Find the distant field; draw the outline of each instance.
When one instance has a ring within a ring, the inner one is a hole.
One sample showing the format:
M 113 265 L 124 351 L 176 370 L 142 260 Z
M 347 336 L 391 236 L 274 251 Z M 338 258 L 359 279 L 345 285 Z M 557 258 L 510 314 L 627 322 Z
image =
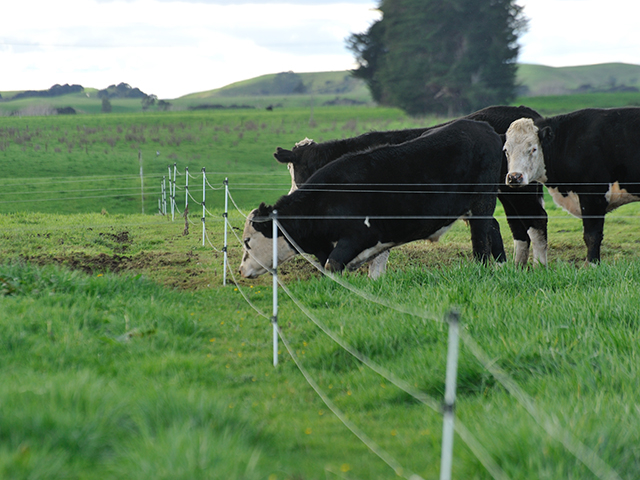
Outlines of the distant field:
M 184 206 L 185 167 L 199 179 L 192 179 L 192 192 L 197 192 L 194 182 L 202 186 L 202 168 L 206 169 L 208 183 L 219 188 L 226 176 L 237 193 L 237 200 L 244 206 L 264 200 L 273 201 L 280 195 L 288 192 L 290 180 L 286 167 L 276 162 L 272 155 L 277 146 L 292 148 L 295 143 L 306 137 L 320 141 L 351 136 L 372 130 L 404 128 L 435 123 L 436 119 L 410 119 L 397 109 L 360 107 L 320 107 L 312 109 L 277 110 L 273 112 L 248 110 L 36 117 L 0 117 L 0 150 L 4 161 L 5 185 L 0 194 L 0 212 L 31 211 L 54 213 L 100 212 L 104 209 L 111 213 L 138 213 L 142 212 L 139 151 L 142 159 L 144 177 L 145 213 L 156 211 L 162 177 L 168 175 L 168 165 L 177 164 L 180 206 Z M 222 199 L 219 191 L 206 199 L 209 206 L 221 205 Z

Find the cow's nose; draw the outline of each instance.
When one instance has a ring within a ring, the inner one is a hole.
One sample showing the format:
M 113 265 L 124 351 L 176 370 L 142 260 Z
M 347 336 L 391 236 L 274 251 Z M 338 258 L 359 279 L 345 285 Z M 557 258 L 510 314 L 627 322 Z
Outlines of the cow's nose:
M 511 172 L 507 174 L 506 180 L 506 184 L 511 186 L 515 186 L 520 185 L 523 183 L 523 178 L 524 180 L 523 174 L 518 172 Z

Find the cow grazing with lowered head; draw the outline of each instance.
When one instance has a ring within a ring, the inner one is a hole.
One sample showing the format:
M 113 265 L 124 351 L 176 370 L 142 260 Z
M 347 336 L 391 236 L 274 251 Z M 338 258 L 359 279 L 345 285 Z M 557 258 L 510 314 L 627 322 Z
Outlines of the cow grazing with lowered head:
M 274 155 L 278 162 L 287 164 L 292 180 L 291 193 L 308 180 L 315 171 L 343 155 L 387 144 L 398 144 L 415 138 L 436 127 L 389 131 L 374 131 L 355 137 L 318 143 L 306 138 L 300 142 L 291 150 L 278 147 Z M 528 261 L 530 248 L 533 244 L 533 263 L 547 265 L 547 216 L 543 206 L 542 184 L 535 183 L 523 188 L 516 194 L 504 184 L 499 187 L 498 198 L 502 204 L 514 239 L 514 260 L 516 264 L 525 265 Z M 532 109 L 522 106 L 491 106 L 461 118 L 489 123 L 498 134 L 504 134 L 511 123 L 520 118 L 538 119 L 542 117 Z M 494 222 L 493 240 L 493 256 L 498 260 L 505 260 L 498 222 Z M 370 265 L 370 276 L 376 278 L 384 269 L 389 252 L 384 253 Z M 503 178 L 507 172 L 506 161 L 503 161 Z
M 398 145 L 390 145 L 346 155 L 319 170 L 294 192 L 279 199 L 274 206 L 261 205 L 249 215 L 244 235 L 245 250 L 240 268 L 241 276 L 252 278 L 262 274 L 272 267 L 272 220 L 268 219 L 275 208 L 281 226 L 304 252 L 315 255 L 324 267 L 331 271 L 352 270 L 389 248 L 420 239 L 438 239 L 460 216 L 468 216 L 474 257 L 485 262 L 491 257 L 491 229 L 502 160 L 501 139 L 487 123 L 460 119 L 415 139 Z M 281 262 L 297 253 L 292 245 L 278 237 L 278 255 Z
M 605 214 L 624 204 L 640 200 L 640 108 L 613 108 L 609 109 L 585 109 L 566 114 L 537 120 L 521 119 L 512 123 L 507 132 L 504 148 L 508 161 L 508 173 L 505 179 L 506 184 L 512 187 L 526 186 L 534 182 L 544 183 L 556 204 L 583 221 L 583 236 L 587 249 L 587 262 L 594 263 L 599 261 Z

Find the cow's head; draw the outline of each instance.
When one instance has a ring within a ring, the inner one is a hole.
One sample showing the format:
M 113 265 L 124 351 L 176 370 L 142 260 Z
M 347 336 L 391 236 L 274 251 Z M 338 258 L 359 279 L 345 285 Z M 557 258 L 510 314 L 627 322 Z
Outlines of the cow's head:
M 542 144 L 552 136 L 551 128 L 545 127 L 540 131 L 531 118 L 522 118 L 513 122 L 507 131 L 503 150 L 506 156 L 508 165 L 508 172 L 505 179 L 505 183 L 510 186 L 524 186 L 535 181 L 544 183 L 546 179 L 546 172 Z
M 243 236 L 244 247 L 242 260 L 239 270 L 241 275 L 246 278 L 255 278 L 267 272 L 273 268 L 273 244 L 272 233 L 273 225 L 272 220 L 262 221 L 257 221 L 257 219 L 264 219 L 268 218 L 273 208 L 262 203 L 258 209 L 254 209 L 248 216 L 245 225 Z M 278 257 L 278 265 L 298 254 L 286 241 L 280 233 L 277 239 Z
M 309 177 L 312 172 L 307 172 L 304 163 L 304 159 L 305 147 L 317 144 L 313 140 L 305 137 L 306 138 L 296 143 L 293 149 L 289 150 L 278 147 L 275 153 L 273 154 L 278 162 L 287 164 L 288 169 L 290 173 L 292 181 L 292 185 L 289 194 L 297 190 L 298 186 L 305 182 Z

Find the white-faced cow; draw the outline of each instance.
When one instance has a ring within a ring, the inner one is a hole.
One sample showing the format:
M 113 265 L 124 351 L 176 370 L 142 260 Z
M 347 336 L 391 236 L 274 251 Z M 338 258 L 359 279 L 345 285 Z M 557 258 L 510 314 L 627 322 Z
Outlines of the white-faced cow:
M 436 239 L 461 216 L 468 216 L 474 257 L 485 262 L 491 257 L 491 229 L 502 160 L 502 140 L 488 123 L 460 120 L 431 131 L 420 138 L 397 145 L 383 146 L 363 152 L 346 155 L 320 169 L 293 193 L 283 196 L 272 206 L 262 205 L 250 215 L 245 232 L 245 251 L 240 269 L 241 276 L 253 278 L 272 268 L 272 221 L 268 217 L 276 208 L 280 225 L 304 252 L 312 254 L 330 271 L 352 270 L 389 248 L 420 239 Z M 278 256 L 284 260 L 297 253 L 289 244 Z
M 390 131 L 374 131 L 355 137 L 318 143 L 306 138 L 300 142 L 291 150 L 278 147 L 274 155 L 278 162 L 287 164 L 292 178 L 292 185 L 290 193 L 307 181 L 315 171 L 345 154 L 352 153 L 387 144 L 398 144 L 418 137 L 431 129 L 440 127 L 435 127 Z M 522 189 L 516 194 L 505 185 L 499 187 L 498 198 L 502 204 L 514 239 L 514 262 L 522 265 L 528 262 L 530 246 L 533 245 L 533 263 L 547 264 L 547 216 L 543 206 L 542 184 L 534 183 Z M 491 106 L 461 118 L 488 122 L 498 134 L 504 134 L 511 123 L 520 118 L 538 119 L 542 117 L 532 109 L 522 106 Z M 492 236 L 492 254 L 499 262 L 506 259 L 497 221 L 494 221 Z M 388 255 L 388 251 L 370 264 L 370 276 L 374 278 L 383 272 Z M 503 178 L 507 171 L 506 160 L 503 164 Z
M 515 121 L 508 129 L 504 148 L 508 161 L 508 173 L 505 180 L 507 185 L 514 187 L 526 186 L 533 182 L 541 182 L 546 185 L 556 204 L 583 221 L 583 235 L 587 248 L 587 262 L 599 262 L 605 214 L 624 204 L 640 200 L 640 108 L 615 108 L 611 109 L 586 109 L 567 114 L 536 120 L 523 119 Z

